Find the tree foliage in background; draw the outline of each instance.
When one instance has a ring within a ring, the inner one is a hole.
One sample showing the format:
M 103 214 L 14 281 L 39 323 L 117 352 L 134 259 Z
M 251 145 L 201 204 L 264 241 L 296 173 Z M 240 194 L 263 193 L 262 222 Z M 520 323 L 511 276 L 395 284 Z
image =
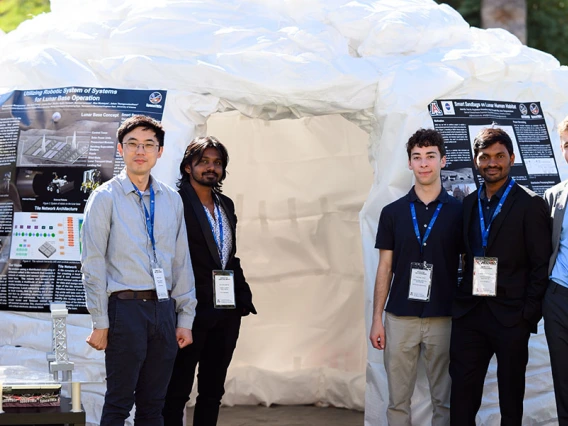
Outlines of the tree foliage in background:
M 23 21 L 37 15 L 50 10 L 50 0 L 0 0 L 0 29 L 6 32 L 13 30 Z
M 527 32 L 528 46 L 535 48 L 553 55 L 559 60 L 561 64 L 568 64 L 568 25 L 565 24 L 568 20 L 568 0 L 527 0 Z M 438 3 L 446 3 L 458 11 L 471 26 L 480 27 L 481 23 L 481 0 L 437 0 Z
M 568 20 L 568 2 L 555 0 L 529 0 L 527 5 L 528 9 L 528 21 L 527 25 L 528 37 L 528 45 L 551 54 L 555 56 L 563 65 L 568 65 L 568 27 L 566 23 Z
M 444 3 L 449 5 L 460 13 L 465 20 L 472 26 L 477 27 L 481 27 L 481 0 L 436 0 L 438 4 Z

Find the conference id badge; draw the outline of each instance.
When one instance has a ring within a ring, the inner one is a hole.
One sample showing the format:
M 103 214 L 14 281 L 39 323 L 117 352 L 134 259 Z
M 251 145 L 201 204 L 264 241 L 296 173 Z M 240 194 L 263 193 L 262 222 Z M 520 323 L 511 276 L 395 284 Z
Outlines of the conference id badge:
M 472 294 L 476 296 L 496 296 L 497 284 L 498 260 L 496 257 L 474 257 L 473 267 L 473 271 Z
M 236 307 L 234 284 L 234 275 L 233 271 L 227 270 L 213 270 L 213 285 L 214 307 L 218 309 L 235 309 Z
M 425 262 L 421 263 L 413 263 L 409 264 L 411 269 L 410 273 L 409 294 L 408 299 L 415 301 L 429 302 L 432 282 L 433 265 Z
M 157 295 L 159 301 L 164 301 L 169 300 L 169 296 L 166 283 L 165 276 L 163 268 L 157 267 L 152 267 L 152 272 Z

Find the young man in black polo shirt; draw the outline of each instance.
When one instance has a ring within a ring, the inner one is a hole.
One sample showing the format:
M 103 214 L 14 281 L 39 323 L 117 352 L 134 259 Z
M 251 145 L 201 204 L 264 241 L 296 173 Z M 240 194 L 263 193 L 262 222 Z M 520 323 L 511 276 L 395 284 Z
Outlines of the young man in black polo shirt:
M 448 371 L 452 300 L 457 283 L 459 256 L 461 250 L 462 204 L 442 188 L 440 171 L 446 164 L 444 141 L 440 133 L 430 129 L 419 129 L 409 140 L 406 146 L 409 160 L 409 168 L 414 173 L 415 183 L 407 195 L 388 205 L 382 210 L 377 233 L 376 248 L 381 250 L 375 285 L 373 321 L 370 336 L 373 347 L 384 351 L 384 362 L 387 374 L 389 394 L 387 418 L 390 425 L 412 425 L 410 401 L 415 387 L 418 360 L 421 350 L 429 383 L 433 410 L 432 425 L 449 425 L 450 417 L 449 405 L 451 381 Z M 383 326 L 383 309 L 386 310 L 385 321 Z M 385 309 L 385 304 L 390 291 L 390 297 Z

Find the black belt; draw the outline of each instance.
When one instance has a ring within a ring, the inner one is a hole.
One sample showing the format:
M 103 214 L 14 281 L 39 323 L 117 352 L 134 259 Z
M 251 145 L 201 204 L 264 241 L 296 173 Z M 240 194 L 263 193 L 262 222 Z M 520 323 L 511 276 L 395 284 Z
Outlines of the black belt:
M 557 293 L 563 296 L 568 297 L 568 288 L 561 285 L 551 280 L 549 282 L 549 290 L 553 293 Z
M 137 291 L 127 290 L 123 290 L 125 291 L 120 291 L 112 293 L 110 297 L 116 297 L 122 300 L 133 300 L 137 299 L 142 300 L 157 300 L 158 298 L 157 294 L 155 290 Z

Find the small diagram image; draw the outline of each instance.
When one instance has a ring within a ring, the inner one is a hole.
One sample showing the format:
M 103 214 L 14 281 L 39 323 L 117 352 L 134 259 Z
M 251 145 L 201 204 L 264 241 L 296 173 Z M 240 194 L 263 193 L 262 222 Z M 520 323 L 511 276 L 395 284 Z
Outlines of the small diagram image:
M 83 172 L 83 180 L 81 186 L 81 191 L 86 194 L 89 194 L 99 186 L 100 186 L 102 179 L 100 170 L 96 169 L 91 169 Z
M 31 168 L 25 167 L 17 170 L 17 179 L 16 183 L 20 192 L 20 196 L 24 198 L 38 198 L 38 202 L 49 201 L 64 195 L 66 199 L 70 200 L 81 199 L 85 197 L 79 190 L 79 188 L 83 171 L 77 168 Z
M 452 190 L 450 194 L 457 199 L 461 201 L 462 200 L 467 196 L 473 192 L 477 190 L 475 183 L 471 182 L 473 183 L 464 183 L 456 184 L 452 185 Z
M 80 254 L 79 233 L 82 222 L 82 214 L 50 213 L 35 213 L 15 212 L 14 216 L 10 252 L 10 259 L 53 261 L 63 260 L 76 261 L 80 260 Z
M 56 251 L 56 249 L 53 245 L 48 242 L 44 242 L 37 250 L 47 258 L 51 257 Z
M 9 259 L 10 241 L 10 237 L 2 236 L 4 237 L 0 237 L 0 264 L 7 261 Z
M 7 236 L 2 236 L 0 239 L 0 275 L 5 273 L 9 263 L 10 253 L 10 249 L 11 237 Z
M 460 168 L 462 169 L 450 170 L 442 170 L 441 173 L 442 184 L 445 190 L 451 195 L 460 200 L 464 198 L 472 192 L 476 190 L 476 187 L 473 170 L 472 168 Z
M 82 211 L 89 194 L 82 191 L 81 186 L 83 180 L 84 172 L 90 169 L 77 167 L 24 167 L 16 169 L 16 184 L 21 204 L 21 210 L 29 212 L 48 211 Z M 105 171 L 101 170 L 101 179 L 104 183 Z
M 0 184 L 0 194 L 8 194 L 10 190 L 10 185 L 12 177 L 12 172 L 10 171 L 6 171 L 8 172 L 4 172 L 2 177 L 2 181 Z
M 45 185 L 44 172 L 36 169 L 30 168 L 26 168 L 24 169 L 20 169 L 17 173 L 17 186 L 21 197 L 36 197 L 37 193 L 34 189 L 39 192 L 40 188 Z
M 472 168 L 464 168 L 466 169 L 446 170 L 441 171 L 442 178 L 442 182 L 448 189 L 452 183 L 465 182 L 474 182 L 474 177 Z
M 77 132 L 73 132 L 73 134 L 65 136 L 43 134 L 42 136 L 33 138 L 27 137 L 22 156 L 22 162 L 29 162 L 33 164 L 61 164 L 70 165 L 76 162 L 82 156 L 87 154 L 89 147 L 89 139 L 78 137 Z
M 48 192 L 51 192 L 57 194 L 63 194 L 74 189 L 74 181 L 69 181 L 66 175 L 59 177 L 56 172 L 53 172 L 53 179 L 49 183 L 46 188 Z

